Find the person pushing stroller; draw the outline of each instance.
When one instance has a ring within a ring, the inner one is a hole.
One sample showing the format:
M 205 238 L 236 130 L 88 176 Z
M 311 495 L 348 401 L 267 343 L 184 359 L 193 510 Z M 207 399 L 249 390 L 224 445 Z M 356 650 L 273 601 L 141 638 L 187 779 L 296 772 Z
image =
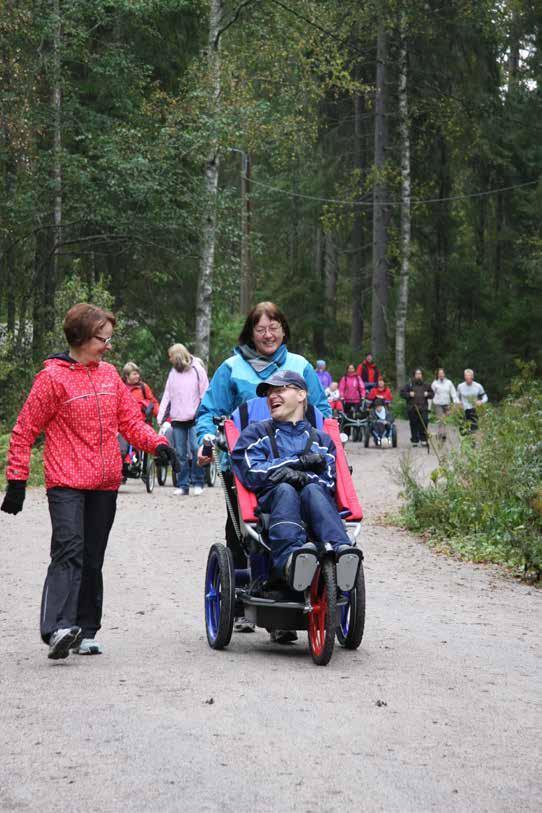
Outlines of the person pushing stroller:
M 261 513 L 270 515 L 268 535 L 273 565 L 272 578 L 281 581 L 286 580 L 292 589 L 303 590 L 310 585 L 318 563 L 318 554 L 327 544 L 336 551 L 337 569 L 348 573 L 347 582 L 354 583 L 362 556 L 361 551 L 352 546 L 337 509 L 334 497 L 336 471 L 335 446 L 331 438 L 323 432 L 314 429 L 304 416 L 307 402 L 307 385 L 303 377 L 293 371 L 279 371 L 257 387 L 257 396 L 267 396 L 271 419 L 249 425 L 241 434 L 232 453 L 233 470 L 245 486 L 256 493 Z M 307 525 L 310 529 L 315 544 L 307 540 Z

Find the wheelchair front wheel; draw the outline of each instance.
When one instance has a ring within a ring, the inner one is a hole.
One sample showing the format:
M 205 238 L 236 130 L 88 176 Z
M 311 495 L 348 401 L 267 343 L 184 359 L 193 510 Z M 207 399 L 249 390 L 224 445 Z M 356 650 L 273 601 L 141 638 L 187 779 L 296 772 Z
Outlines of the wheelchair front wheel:
M 166 482 L 167 478 L 168 470 L 168 466 L 163 464 L 157 464 L 156 467 L 156 476 L 159 486 L 164 486 Z
M 148 493 L 152 493 L 155 484 L 156 478 L 156 464 L 154 458 L 148 456 L 146 463 L 144 478 L 146 489 Z
M 235 582 L 233 558 L 229 549 L 223 544 L 217 543 L 212 545 L 208 555 L 206 571 L 204 596 L 205 606 L 205 618 L 207 639 L 210 647 L 218 650 L 223 648 L 229 644 L 233 631 L 235 596 Z
M 344 648 L 353 650 L 359 647 L 363 637 L 365 621 L 365 581 L 364 576 L 363 563 L 360 563 L 357 579 L 355 584 L 349 595 L 349 603 L 345 606 L 341 608 L 340 618 L 340 622 L 336 632 L 338 641 Z
M 311 655 L 315 664 L 324 666 L 328 664 L 333 654 L 336 628 L 336 603 L 337 595 L 335 565 L 331 560 L 326 558 L 317 570 L 312 583 L 310 593 L 310 599 L 312 610 L 309 615 L 308 622 L 308 638 Z
M 216 482 L 217 476 L 217 464 L 214 458 L 209 465 L 205 467 L 205 482 L 208 487 L 214 487 Z
M 397 430 L 395 426 L 396 425 L 392 425 L 392 431 L 391 429 L 392 435 L 392 447 L 395 448 L 397 447 Z

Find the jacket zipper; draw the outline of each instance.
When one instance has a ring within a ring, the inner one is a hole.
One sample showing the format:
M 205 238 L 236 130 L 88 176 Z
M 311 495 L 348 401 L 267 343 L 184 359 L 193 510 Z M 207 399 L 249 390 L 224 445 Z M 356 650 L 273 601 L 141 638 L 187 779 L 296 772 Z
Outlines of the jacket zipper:
M 102 465 L 102 479 L 100 485 L 104 483 L 105 477 L 105 468 L 103 452 L 103 428 L 101 412 L 98 394 L 91 376 L 90 369 L 89 371 L 87 367 L 87 374 L 96 398 L 97 408 L 100 430 L 100 454 Z

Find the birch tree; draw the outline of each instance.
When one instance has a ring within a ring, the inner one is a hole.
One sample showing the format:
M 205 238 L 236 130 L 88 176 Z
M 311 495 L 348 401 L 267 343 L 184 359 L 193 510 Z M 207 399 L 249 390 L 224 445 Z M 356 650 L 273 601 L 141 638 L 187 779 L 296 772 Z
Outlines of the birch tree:
M 211 104 L 211 118 L 214 122 L 214 129 L 204 169 L 204 210 L 202 224 L 201 253 L 198 282 L 196 312 L 195 353 L 207 364 L 209 359 L 212 316 L 213 277 L 217 234 L 217 208 L 219 169 L 219 156 L 217 130 L 218 124 L 217 120 L 220 111 L 221 69 L 219 46 L 220 25 L 223 12 L 223 0 L 211 0 L 210 7 L 208 45 L 208 67 L 210 80 Z
M 372 318 L 372 351 L 381 360 L 387 353 L 387 343 L 388 273 L 387 251 L 388 247 L 388 226 L 389 214 L 384 203 L 387 197 L 387 188 L 384 176 L 388 138 L 388 128 L 386 116 L 387 96 L 386 80 L 388 51 L 387 41 L 386 22 L 383 9 L 379 9 L 377 37 L 377 54 L 376 77 L 374 151 L 374 170 L 376 175 L 373 193 L 373 255 L 372 300 L 371 314 Z
M 411 184 L 410 143 L 408 101 L 408 56 L 406 15 L 404 9 L 400 13 L 400 27 L 398 99 L 399 103 L 399 125 L 401 160 L 401 211 L 400 234 L 401 258 L 396 315 L 395 355 L 397 387 L 402 387 L 406 381 L 406 360 L 405 345 L 408 299 L 410 254 L 411 230 Z

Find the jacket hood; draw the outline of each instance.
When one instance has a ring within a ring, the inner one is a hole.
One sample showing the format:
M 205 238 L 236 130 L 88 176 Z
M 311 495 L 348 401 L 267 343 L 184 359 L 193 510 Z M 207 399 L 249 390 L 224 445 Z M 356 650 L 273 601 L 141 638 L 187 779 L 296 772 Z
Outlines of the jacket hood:
M 44 364 L 45 368 L 53 366 L 68 367 L 73 368 L 75 364 L 79 367 L 95 368 L 99 366 L 99 362 L 91 362 L 87 365 L 84 365 L 71 357 L 67 351 L 66 351 L 50 355 L 45 359 Z

